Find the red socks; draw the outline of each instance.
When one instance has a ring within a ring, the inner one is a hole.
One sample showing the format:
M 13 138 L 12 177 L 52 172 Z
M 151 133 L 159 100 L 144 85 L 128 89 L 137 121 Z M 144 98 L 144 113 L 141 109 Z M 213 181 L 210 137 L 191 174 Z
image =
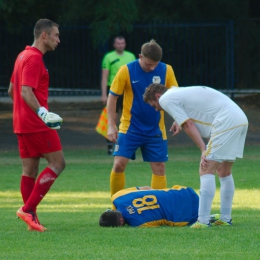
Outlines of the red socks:
M 23 175 L 22 174 L 20 185 L 20 189 L 22 196 L 24 204 L 25 204 L 30 196 L 35 184 L 35 180 L 34 178 Z
M 23 207 L 23 211 L 26 212 L 35 212 L 36 208 L 43 198 L 47 193 L 57 177 L 56 173 L 49 168 L 47 166 L 41 173 L 37 179 L 37 180 L 32 191 L 30 196 Z

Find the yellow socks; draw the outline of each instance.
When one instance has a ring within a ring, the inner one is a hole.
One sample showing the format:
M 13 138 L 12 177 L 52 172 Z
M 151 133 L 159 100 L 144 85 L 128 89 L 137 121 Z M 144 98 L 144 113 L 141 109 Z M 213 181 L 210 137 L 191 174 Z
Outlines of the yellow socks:
M 159 175 L 152 174 L 151 187 L 151 188 L 156 189 L 165 189 L 167 185 L 166 176 L 167 175 L 161 176 L 157 176 Z
M 112 169 L 110 176 L 110 188 L 111 196 L 115 194 L 118 191 L 124 189 L 125 183 L 125 176 L 124 172 L 120 173 L 115 173 Z

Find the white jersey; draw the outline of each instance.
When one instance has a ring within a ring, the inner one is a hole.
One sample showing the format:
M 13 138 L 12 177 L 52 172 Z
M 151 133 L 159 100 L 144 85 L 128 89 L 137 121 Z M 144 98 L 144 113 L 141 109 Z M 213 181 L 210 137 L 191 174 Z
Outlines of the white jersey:
M 192 86 L 190 87 L 173 87 L 168 90 L 160 97 L 159 102 L 161 108 L 169 114 L 180 126 L 189 119 L 190 119 L 194 122 L 203 138 L 208 138 L 216 134 L 233 129 L 242 125 L 248 125 L 248 120 L 244 113 L 237 104 L 224 94 L 211 88 L 203 86 Z

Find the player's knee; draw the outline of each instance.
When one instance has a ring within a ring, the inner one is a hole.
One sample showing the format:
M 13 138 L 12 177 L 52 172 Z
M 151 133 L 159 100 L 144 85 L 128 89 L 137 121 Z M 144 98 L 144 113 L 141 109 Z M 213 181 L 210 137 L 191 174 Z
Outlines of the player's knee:
M 66 166 L 66 162 L 65 162 L 64 158 L 58 161 L 53 162 L 55 163 L 50 163 L 49 167 L 58 175 L 64 170 Z
M 113 170 L 115 172 L 119 173 L 124 172 L 125 168 L 125 165 L 123 163 L 117 162 L 118 163 L 114 163 Z
M 164 176 L 165 174 L 165 163 L 163 162 L 158 162 L 154 163 L 155 162 L 151 163 L 151 167 L 154 174 L 161 176 Z
M 230 169 L 227 169 L 223 167 L 221 167 L 217 169 L 217 173 L 219 177 L 225 177 L 231 174 L 231 173 Z

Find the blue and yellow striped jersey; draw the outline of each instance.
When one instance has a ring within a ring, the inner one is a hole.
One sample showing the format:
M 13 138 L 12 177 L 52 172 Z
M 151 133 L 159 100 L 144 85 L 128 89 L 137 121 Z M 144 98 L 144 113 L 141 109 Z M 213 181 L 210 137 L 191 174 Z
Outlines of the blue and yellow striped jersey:
M 121 212 L 125 220 L 125 223 L 131 226 L 144 227 L 152 227 L 164 225 L 171 226 L 186 226 L 196 221 L 198 217 L 198 213 L 199 197 L 193 189 L 189 187 L 175 185 L 171 189 L 155 190 L 138 190 L 134 188 L 122 190 L 113 195 L 111 199 L 113 204 L 114 209 L 116 209 Z
M 110 90 L 110 94 L 117 96 L 124 95 L 122 115 L 120 121 L 119 132 L 124 133 L 128 131 L 148 136 L 163 135 L 163 140 L 167 139 L 164 122 L 164 111 L 157 111 L 148 104 L 143 101 L 143 94 L 148 86 L 153 83 L 160 83 L 169 88 L 173 86 L 178 86 L 173 70 L 171 66 L 161 62 L 159 62 L 156 68 L 150 72 L 145 72 L 141 67 L 138 59 L 121 67 L 113 81 Z

